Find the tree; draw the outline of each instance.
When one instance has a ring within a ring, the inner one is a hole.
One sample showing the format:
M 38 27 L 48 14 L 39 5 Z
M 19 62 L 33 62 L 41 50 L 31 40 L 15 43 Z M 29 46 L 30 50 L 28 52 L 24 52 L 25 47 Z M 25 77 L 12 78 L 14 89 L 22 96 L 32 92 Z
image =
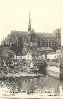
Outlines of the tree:
M 13 44 L 11 44 L 10 50 L 13 50 L 16 54 L 17 56 L 20 52 L 22 54 L 23 45 L 22 40 L 22 38 L 20 38 L 18 39 L 18 43 L 17 45 L 17 41 Z

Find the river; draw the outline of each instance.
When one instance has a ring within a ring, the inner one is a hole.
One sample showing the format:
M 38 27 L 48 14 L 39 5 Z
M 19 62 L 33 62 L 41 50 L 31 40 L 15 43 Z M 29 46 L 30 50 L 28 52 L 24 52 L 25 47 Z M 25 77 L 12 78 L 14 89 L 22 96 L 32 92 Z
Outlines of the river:
M 60 87 L 61 86 L 63 86 L 63 82 L 62 82 L 58 79 L 56 79 L 47 75 L 46 76 L 40 77 L 24 77 L 16 78 L 18 77 L 14 78 L 4 78 L 6 79 L 0 78 L 0 93 L 1 91 L 0 96 L 15 96 L 19 94 L 20 92 L 20 96 L 23 92 L 24 93 L 28 95 L 29 95 L 33 94 L 31 95 L 38 94 L 40 96 L 42 92 L 43 94 L 45 91 L 45 96 L 47 92 L 49 96 L 52 95 L 53 92 L 53 95 L 57 96 L 55 95 L 60 95 L 60 90 L 61 92 Z

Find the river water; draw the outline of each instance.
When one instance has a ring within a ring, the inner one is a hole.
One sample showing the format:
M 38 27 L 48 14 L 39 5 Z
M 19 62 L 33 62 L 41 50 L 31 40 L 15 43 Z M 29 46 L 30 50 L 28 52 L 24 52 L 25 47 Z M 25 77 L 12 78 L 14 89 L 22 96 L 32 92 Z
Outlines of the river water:
M 47 92 L 49 94 L 47 95 L 52 95 L 53 92 L 53 95 L 60 95 L 60 90 L 61 92 L 60 87 L 61 86 L 63 86 L 63 83 L 58 79 L 56 79 L 47 75 L 46 76 L 38 77 L 27 77 L 13 78 L 3 78 L 5 79 L 1 78 L 0 79 L 0 93 L 1 91 L 0 96 L 15 96 L 20 93 L 20 94 L 25 93 L 28 95 L 31 95 L 32 93 L 32 95 L 40 93 L 39 95 L 42 95 L 40 94 L 45 92 L 45 96 Z

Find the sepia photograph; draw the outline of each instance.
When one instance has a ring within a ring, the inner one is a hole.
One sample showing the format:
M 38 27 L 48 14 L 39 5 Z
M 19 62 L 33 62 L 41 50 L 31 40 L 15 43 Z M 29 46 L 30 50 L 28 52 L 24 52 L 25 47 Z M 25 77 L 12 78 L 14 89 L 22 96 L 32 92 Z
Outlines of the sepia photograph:
M 0 0 L 0 96 L 1 98 L 0 99 L 13 99 L 11 98 L 18 99 L 23 99 L 27 98 L 31 99 L 36 98 L 46 99 L 41 97 L 45 97 L 48 99 L 56 99 L 54 98 L 57 97 L 62 97 L 63 95 L 63 40 L 62 42 L 63 36 L 63 1 L 45 0 L 4 0 Z M 57 99 L 63 99 L 61 98 L 56 98 Z

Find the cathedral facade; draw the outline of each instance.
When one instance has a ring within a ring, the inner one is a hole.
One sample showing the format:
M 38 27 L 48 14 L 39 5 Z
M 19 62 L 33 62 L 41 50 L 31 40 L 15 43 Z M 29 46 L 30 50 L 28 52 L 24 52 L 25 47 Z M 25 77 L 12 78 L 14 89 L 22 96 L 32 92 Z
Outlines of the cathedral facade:
M 30 47 L 30 43 L 34 48 L 34 43 L 36 47 L 49 47 L 56 51 L 57 49 L 61 49 L 61 29 L 59 28 L 54 31 L 55 32 L 49 33 L 45 33 L 35 32 L 34 29 L 31 29 L 31 23 L 30 12 L 29 14 L 29 18 L 28 31 L 27 32 L 25 31 L 11 31 L 11 34 L 8 35 L 7 38 L 6 38 L 2 41 L 2 45 L 5 44 L 11 45 L 12 44 L 16 42 L 17 40 L 17 44 L 18 46 L 19 38 L 21 38 L 21 42 L 24 44 L 25 43 L 29 44 Z
M 60 49 L 61 49 L 61 29 L 60 28 L 56 29 L 53 33 L 40 33 L 38 32 L 36 33 L 33 28 L 31 31 L 31 22 L 30 13 L 29 15 L 29 19 L 28 32 L 28 36 L 29 42 L 33 42 L 37 43 L 38 47 L 49 47 L 55 50 Z

